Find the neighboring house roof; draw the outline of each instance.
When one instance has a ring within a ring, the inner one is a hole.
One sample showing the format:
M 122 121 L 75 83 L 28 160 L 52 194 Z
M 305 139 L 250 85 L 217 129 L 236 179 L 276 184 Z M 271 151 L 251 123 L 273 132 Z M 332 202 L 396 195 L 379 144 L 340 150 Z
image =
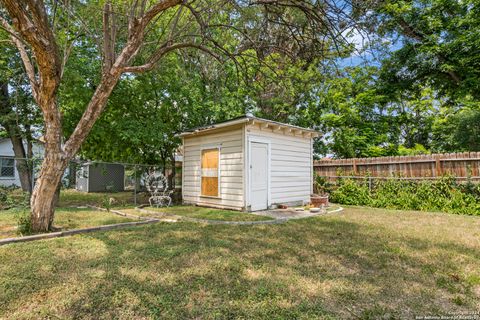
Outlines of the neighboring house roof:
M 261 118 L 249 115 L 242 116 L 232 119 L 214 124 L 190 129 L 178 135 L 179 137 L 183 137 L 199 133 L 216 129 L 221 128 L 227 127 L 244 123 L 259 123 L 274 127 L 283 128 L 283 127 L 298 130 L 304 132 L 312 133 L 313 136 L 320 136 L 319 132 L 313 129 L 300 127 L 271 120 Z
M 43 144 L 41 145 L 45 144 L 43 136 L 37 139 L 33 139 L 33 141 L 31 141 L 35 144 Z M 7 142 L 11 142 L 10 138 L 6 137 L 8 138 L 0 138 L 0 143 Z
M 9 157 L 13 157 L 14 155 L 13 146 L 12 146 L 10 138 L 0 138 L 0 156 Z M 44 143 L 41 142 L 37 140 L 36 140 L 34 141 L 33 142 L 33 150 L 32 150 L 35 155 L 41 153 L 43 154 L 44 147 Z M 23 145 L 26 145 L 25 141 Z

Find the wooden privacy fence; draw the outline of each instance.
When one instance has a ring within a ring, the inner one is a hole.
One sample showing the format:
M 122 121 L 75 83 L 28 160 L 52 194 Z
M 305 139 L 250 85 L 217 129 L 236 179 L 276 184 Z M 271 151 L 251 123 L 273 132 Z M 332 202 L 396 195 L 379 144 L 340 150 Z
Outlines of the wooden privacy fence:
M 322 160 L 314 161 L 314 170 L 319 176 L 334 177 L 351 175 L 356 176 L 388 177 L 425 178 L 434 178 L 446 175 L 450 175 L 459 178 L 466 178 L 469 176 L 475 179 L 480 179 L 480 152 L 466 152 L 462 153 L 455 153 L 437 154 L 413 156 L 401 156 L 366 158 L 358 158 L 331 160 Z

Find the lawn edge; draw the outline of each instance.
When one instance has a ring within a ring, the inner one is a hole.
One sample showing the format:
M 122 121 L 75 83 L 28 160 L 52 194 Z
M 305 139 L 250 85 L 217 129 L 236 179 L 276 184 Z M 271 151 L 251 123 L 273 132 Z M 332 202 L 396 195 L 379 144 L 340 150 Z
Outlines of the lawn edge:
M 78 229 L 47 233 L 27 236 L 11 238 L 1 239 L 0 242 L 0 246 L 1 246 L 13 243 L 19 243 L 32 241 L 62 237 L 98 231 L 103 231 L 124 228 L 134 226 L 149 224 L 157 223 L 162 220 L 156 219 L 150 219 L 148 220 L 139 221 L 133 222 L 128 222 L 101 226 Z
M 305 216 L 298 217 L 294 217 L 274 218 L 270 220 L 244 221 L 213 220 L 207 219 L 196 218 L 178 215 L 172 214 L 173 213 L 164 212 L 163 215 L 174 218 L 180 220 L 192 222 L 203 223 L 214 225 L 258 225 L 275 224 L 279 224 L 287 222 L 291 220 L 297 220 L 309 218 L 328 214 L 337 213 L 342 211 L 345 209 L 340 206 L 338 208 L 330 212 L 324 213 L 319 212 L 310 214 Z M 140 207 L 136 207 L 135 210 L 145 213 L 150 214 L 156 214 L 159 212 L 147 210 Z

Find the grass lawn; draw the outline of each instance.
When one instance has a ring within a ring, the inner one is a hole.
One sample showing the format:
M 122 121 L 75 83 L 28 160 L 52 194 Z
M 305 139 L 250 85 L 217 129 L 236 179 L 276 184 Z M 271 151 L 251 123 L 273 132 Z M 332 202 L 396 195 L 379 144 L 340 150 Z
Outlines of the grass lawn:
M 256 215 L 237 211 L 227 210 L 222 210 L 202 207 L 192 206 L 172 206 L 174 207 L 162 208 L 158 208 L 146 207 L 145 210 L 159 212 L 163 213 L 164 212 L 182 216 L 200 219 L 218 220 L 225 221 L 256 221 L 273 220 L 269 217 Z M 139 215 L 140 211 L 134 210 L 130 212 L 130 213 Z
M 107 193 L 89 193 L 78 191 L 74 189 L 61 189 L 60 196 L 58 203 L 58 207 L 83 206 L 87 204 L 101 206 L 112 197 L 115 201 L 114 206 L 124 206 L 133 205 L 134 201 L 133 193 L 130 191 Z M 9 191 L 8 193 L 10 198 L 15 204 L 28 203 L 28 194 L 23 193 L 21 189 L 17 188 Z M 145 194 L 137 194 L 138 201 L 145 201 Z
M 0 318 L 15 318 L 160 319 L 265 319 L 360 318 L 364 319 L 391 318 L 411 318 L 417 315 L 435 315 L 480 309 L 480 217 L 362 208 L 347 208 L 340 213 L 292 221 L 278 225 L 233 226 L 229 225 L 208 225 L 185 222 L 157 224 L 0 247 Z
M 107 201 L 111 198 L 115 199 L 113 205 L 118 208 L 133 207 L 133 193 L 129 191 L 112 193 L 90 193 L 80 192 L 72 189 L 61 190 L 58 206 L 55 215 L 54 226 L 65 230 L 90 227 L 133 221 L 134 220 L 109 213 L 90 209 L 79 209 L 78 206 L 93 205 L 103 207 Z M 2 210 L 3 207 L 0 203 L 0 239 L 19 236 L 16 231 L 18 216 L 27 213 L 15 207 L 8 210 Z M 28 205 L 28 194 L 23 193 L 21 189 L 17 188 L 9 191 L 9 199 L 19 207 Z M 10 207 L 7 203 L 5 206 Z M 141 195 L 138 199 L 141 200 Z
M 59 207 L 76 206 L 82 206 L 87 204 L 101 206 L 103 205 L 103 202 L 107 201 L 111 198 L 115 199 L 115 206 L 122 206 L 129 205 L 133 204 L 133 193 L 130 191 L 110 193 L 89 193 L 78 191 L 74 189 L 70 189 L 66 190 L 62 190 L 60 196 L 58 205 Z
M 134 221 L 138 221 L 117 215 L 111 213 L 102 211 L 98 211 L 90 209 L 66 208 L 57 208 L 55 215 L 54 226 L 65 230 L 90 227 Z M 16 233 L 17 220 L 18 214 L 27 214 L 17 209 L 6 210 L 0 211 L 0 239 L 14 237 L 20 236 Z

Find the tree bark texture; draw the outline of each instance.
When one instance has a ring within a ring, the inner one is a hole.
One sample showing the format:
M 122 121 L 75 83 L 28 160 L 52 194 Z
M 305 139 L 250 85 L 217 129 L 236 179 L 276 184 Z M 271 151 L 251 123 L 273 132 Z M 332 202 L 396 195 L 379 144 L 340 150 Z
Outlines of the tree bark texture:
M 35 184 L 30 203 L 31 203 L 32 230 L 37 232 L 40 231 L 47 231 L 52 229 L 55 208 L 58 198 L 59 193 L 57 191 L 64 171 L 68 162 L 63 159 L 60 159 L 54 156 L 48 156 L 43 161 L 39 177 Z
M 68 164 L 69 159 L 62 150 L 61 143 L 62 134 L 61 119 L 59 115 L 55 97 L 50 95 L 42 95 L 43 91 L 39 91 L 39 98 L 46 104 L 43 113 L 46 126 L 44 131 L 45 147 L 45 153 L 38 177 L 35 184 L 30 201 L 32 226 L 33 231 L 38 232 L 51 230 L 54 217 L 55 206 L 58 196 L 56 192 L 64 172 Z

